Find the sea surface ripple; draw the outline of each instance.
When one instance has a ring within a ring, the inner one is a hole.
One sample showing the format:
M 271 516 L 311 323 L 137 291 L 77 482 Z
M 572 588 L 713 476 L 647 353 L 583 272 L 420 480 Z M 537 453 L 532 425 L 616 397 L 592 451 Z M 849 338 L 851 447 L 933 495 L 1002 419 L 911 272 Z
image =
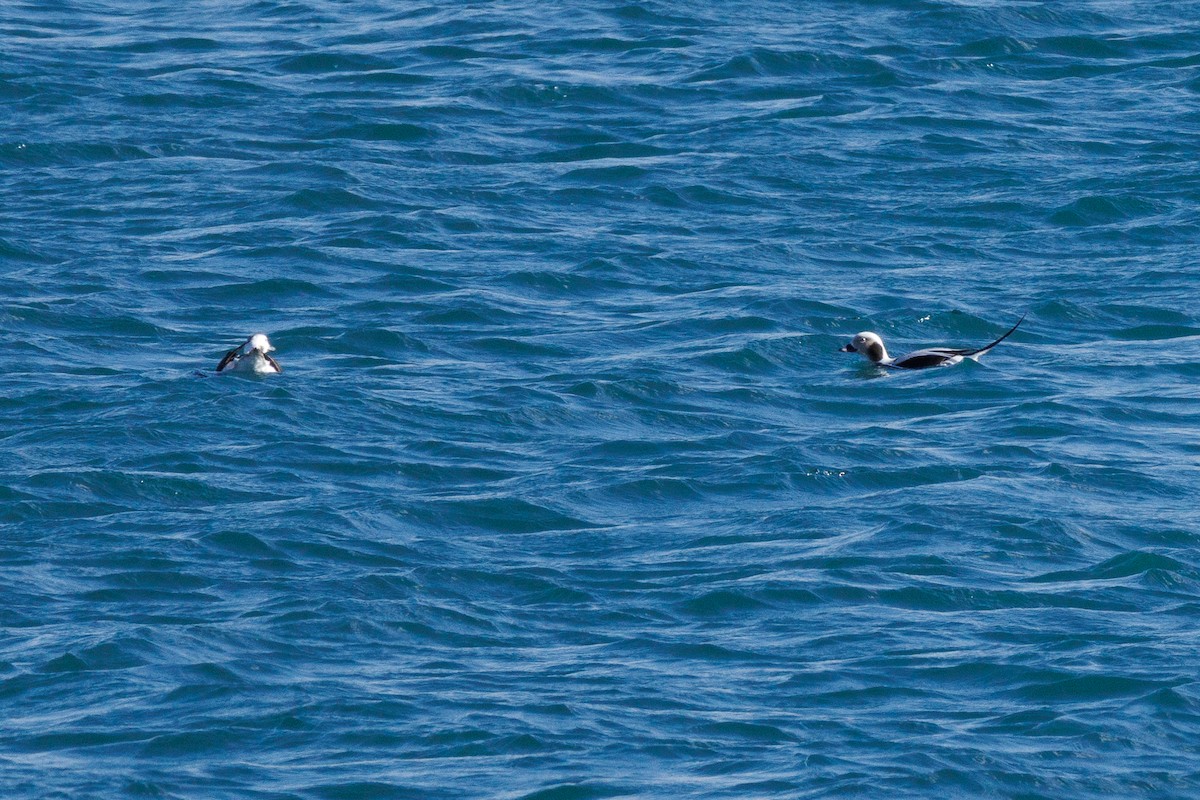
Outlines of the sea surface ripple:
M 14 1 L 0 8 L 0 385 L 0 784 L 5 798 L 529 798 L 1192 798 L 1200 796 L 1200 405 L 1200 269 L 1200 20 L 1193 2 L 842 0 L 826 3 L 506 2 L 429 5 L 352 0 Z M 983 345 L 1029 312 L 1022 328 L 978 365 L 888 374 L 836 349 L 861 329 L 880 331 L 895 352 L 930 344 Z M 219 357 L 256 330 L 270 334 L 285 373 L 267 381 L 212 376 Z

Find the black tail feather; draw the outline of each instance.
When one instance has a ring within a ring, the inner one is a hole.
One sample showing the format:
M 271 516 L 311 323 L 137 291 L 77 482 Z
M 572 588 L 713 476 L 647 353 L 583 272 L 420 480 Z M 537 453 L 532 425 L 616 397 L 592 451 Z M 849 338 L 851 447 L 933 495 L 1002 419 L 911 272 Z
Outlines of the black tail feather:
M 1014 326 L 1001 336 L 986 346 L 973 350 L 960 352 L 964 356 L 971 356 L 983 354 L 993 348 L 1007 338 L 1016 331 L 1025 318 L 1028 312 L 1025 312 Z

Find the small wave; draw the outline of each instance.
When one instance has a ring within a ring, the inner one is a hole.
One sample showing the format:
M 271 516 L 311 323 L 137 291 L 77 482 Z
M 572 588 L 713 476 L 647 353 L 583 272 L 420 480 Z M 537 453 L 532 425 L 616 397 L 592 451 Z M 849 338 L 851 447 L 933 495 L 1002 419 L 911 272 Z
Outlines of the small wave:
M 55 263 L 56 259 L 34 248 L 24 244 L 20 244 L 5 238 L 0 238 L 0 258 L 26 262 L 48 264 Z
M 285 278 L 273 278 L 257 281 L 220 284 L 222 285 L 199 287 L 187 290 L 193 297 L 211 302 L 241 303 L 247 296 L 257 296 L 268 298 L 276 304 L 290 300 L 294 301 L 305 298 L 328 298 L 340 296 L 338 292 L 332 291 L 328 288 L 305 280 Z
M 1029 683 L 1014 692 L 1023 698 L 1044 703 L 1065 703 L 1081 705 L 1127 698 L 1138 698 L 1169 687 L 1175 683 L 1171 681 L 1158 681 L 1115 675 L 1085 675 L 1055 679 L 1049 676 L 1044 680 Z
M 633 142 L 605 142 L 579 146 L 564 150 L 551 151 L 537 156 L 534 160 L 548 163 L 569 162 L 614 159 L 619 160 L 658 158 L 674 155 L 673 151 L 660 147 Z
M 188 54 L 218 51 L 223 48 L 222 43 L 216 40 L 204 37 L 170 37 L 151 41 L 142 41 L 116 45 L 110 45 L 106 49 L 116 52 L 138 54 L 181 53 Z
M 1087 569 L 1058 571 L 1048 573 L 1028 579 L 1032 582 L 1045 583 L 1071 583 L 1114 580 L 1141 575 L 1152 570 L 1175 573 L 1185 570 L 1185 565 L 1169 557 L 1160 554 L 1145 552 L 1131 552 L 1119 555 Z
M 1056 210 L 1049 218 L 1050 223 L 1064 227 L 1084 227 L 1113 224 L 1157 213 L 1158 210 L 1154 204 L 1139 197 L 1130 195 L 1113 197 L 1094 195 L 1081 198 Z
M 394 69 L 395 65 L 384 59 L 357 53 L 326 52 L 309 53 L 284 59 L 277 64 L 277 70 L 286 73 L 316 75 L 344 72 L 370 72 Z
M 730 590 L 715 590 L 683 603 L 680 608 L 682 612 L 693 616 L 708 617 L 719 617 L 756 611 L 764 607 L 763 603 L 743 593 Z
M 735 374 L 749 375 L 758 374 L 768 374 L 778 369 L 780 365 L 771 358 L 759 352 L 755 345 L 750 345 L 702 355 L 697 358 L 699 362 L 711 367 Z
M 0 163 L 29 166 L 78 166 L 153 159 L 157 155 L 146 149 L 137 145 L 96 142 L 20 142 L 0 145 Z
M 600 527 L 593 523 L 532 502 L 515 498 L 492 498 L 473 500 L 446 500 L 429 504 L 427 513 L 446 520 L 480 529 L 513 534 L 525 534 L 584 530 Z
M 1128 341 L 1155 341 L 1191 337 L 1200 335 L 1200 328 L 1190 326 L 1176 325 L 1148 324 L 1113 332 L 1113 338 Z
M 614 165 L 602 167 L 589 167 L 572 169 L 563 174 L 562 179 L 587 183 L 618 184 L 633 183 L 651 174 L 651 171 L 637 165 Z
M 522 795 L 516 800 L 602 800 L 613 797 L 624 797 L 633 793 L 631 787 L 598 782 L 565 782 Z
M 996 58 L 1024 54 L 1034 49 L 1034 44 L 1009 36 L 996 36 L 970 42 L 957 46 L 953 51 L 956 55 L 980 58 Z
M 483 337 L 470 342 L 471 347 L 482 352 L 507 356 L 516 356 L 542 358 L 563 358 L 571 355 L 572 351 L 568 348 L 547 343 L 506 337 Z
M 333 211 L 353 211 L 380 209 L 381 204 L 370 198 L 348 190 L 335 188 L 311 189 L 306 188 L 292 193 L 282 201 L 301 210 L 326 212 Z
M 435 137 L 435 132 L 427 127 L 409 123 L 370 123 L 353 125 L 335 129 L 322 137 L 330 139 L 343 139 L 376 142 L 388 142 L 403 143 L 427 140 Z

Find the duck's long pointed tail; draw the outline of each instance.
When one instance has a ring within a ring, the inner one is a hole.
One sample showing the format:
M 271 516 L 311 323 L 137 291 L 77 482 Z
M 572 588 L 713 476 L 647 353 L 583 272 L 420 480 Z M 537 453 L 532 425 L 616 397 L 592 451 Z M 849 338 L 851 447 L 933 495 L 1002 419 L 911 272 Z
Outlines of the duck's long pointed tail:
M 989 344 L 981 348 L 969 351 L 965 351 L 960 354 L 966 357 L 976 357 L 984 354 L 1007 338 L 1016 331 L 1025 318 L 1028 312 L 1025 312 L 1014 326 L 1001 336 Z

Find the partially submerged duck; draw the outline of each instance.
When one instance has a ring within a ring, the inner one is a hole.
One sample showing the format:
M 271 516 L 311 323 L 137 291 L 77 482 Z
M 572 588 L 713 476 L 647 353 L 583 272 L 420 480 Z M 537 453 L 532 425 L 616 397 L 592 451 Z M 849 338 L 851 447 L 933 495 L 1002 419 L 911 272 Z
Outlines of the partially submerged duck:
M 248 338 L 242 345 L 227 352 L 217 367 L 217 373 L 232 372 L 259 375 L 281 373 L 282 370 L 277 361 L 268 354 L 275 350 L 265 334 L 257 333 Z
M 901 369 L 920 369 L 943 366 L 952 366 L 959 363 L 965 358 L 977 359 L 1015 332 L 1025 317 L 1023 314 L 1016 324 L 1008 331 L 990 344 L 979 348 L 955 349 L 934 347 L 918 350 L 897 358 L 890 358 L 881 338 L 877 333 L 867 331 L 856 334 L 850 343 L 841 348 L 841 352 L 857 352 L 879 366 Z

